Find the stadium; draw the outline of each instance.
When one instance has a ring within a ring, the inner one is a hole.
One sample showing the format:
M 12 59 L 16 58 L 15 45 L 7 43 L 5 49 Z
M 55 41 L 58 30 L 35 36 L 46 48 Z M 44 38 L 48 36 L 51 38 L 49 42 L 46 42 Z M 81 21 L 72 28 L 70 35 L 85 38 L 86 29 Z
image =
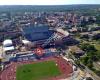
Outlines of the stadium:
M 22 34 L 24 37 L 24 39 L 29 40 L 27 41 L 32 42 L 32 44 L 36 46 L 40 45 L 41 47 L 45 47 L 51 43 L 55 43 L 58 41 L 56 40 L 61 40 L 65 37 L 68 37 L 69 35 L 69 33 L 68 32 L 63 30 L 64 29 L 52 29 L 48 26 L 44 25 L 36 25 L 34 26 L 26 26 L 22 28 Z
M 10 63 L 6 65 L 5 64 L 5 69 L 2 71 L 0 76 L 1 80 L 56 80 L 65 79 L 71 76 L 73 72 L 73 69 L 72 64 L 61 57 L 58 53 L 56 49 L 52 48 L 44 48 L 48 45 L 53 42 L 54 43 L 58 40 L 62 40 L 64 38 L 69 36 L 69 34 L 68 32 L 61 29 L 50 29 L 49 27 L 45 26 L 37 26 L 35 27 L 30 26 L 22 28 L 22 35 L 24 36 L 24 40 L 28 41 L 27 45 L 31 43 L 34 47 L 35 46 L 33 50 L 32 51 L 28 51 L 24 53 L 17 53 L 11 58 L 9 60 Z

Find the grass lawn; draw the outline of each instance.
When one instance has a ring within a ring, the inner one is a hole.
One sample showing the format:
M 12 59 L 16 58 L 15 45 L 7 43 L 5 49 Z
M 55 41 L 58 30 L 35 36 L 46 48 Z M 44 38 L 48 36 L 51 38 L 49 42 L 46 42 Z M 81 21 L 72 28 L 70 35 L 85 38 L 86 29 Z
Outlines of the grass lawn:
M 95 44 L 96 49 L 99 50 L 100 50 L 100 44 Z
M 19 67 L 17 69 L 16 75 L 17 79 L 15 80 L 41 80 L 45 78 L 48 78 L 60 75 L 61 74 L 58 67 L 57 67 L 55 62 L 53 61 L 44 61 L 46 62 L 42 62 L 31 64 L 26 64 Z

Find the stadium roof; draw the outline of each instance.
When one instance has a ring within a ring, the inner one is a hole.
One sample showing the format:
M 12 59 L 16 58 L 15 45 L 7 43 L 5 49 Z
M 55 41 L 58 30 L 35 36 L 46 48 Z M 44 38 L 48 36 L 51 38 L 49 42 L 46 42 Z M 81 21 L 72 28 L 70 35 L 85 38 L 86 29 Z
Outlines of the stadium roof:
M 64 29 L 58 29 L 56 30 L 65 36 L 69 36 L 69 33 L 68 32 L 63 30 Z
M 39 32 L 45 32 L 49 30 L 49 27 L 47 26 L 26 26 L 28 27 L 24 27 L 23 30 L 25 33 L 31 33 L 34 32 L 32 33 Z
M 8 39 L 4 41 L 3 44 L 4 45 L 12 44 L 12 40 Z
M 24 27 L 23 30 L 24 36 L 25 36 L 27 40 L 31 41 L 35 41 L 47 39 L 53 34 L 53 31 L 49 30 L 49 27 L 47 26 L 39 26 L 33 27 L 35 26 L 30 26 L 28 27 Z

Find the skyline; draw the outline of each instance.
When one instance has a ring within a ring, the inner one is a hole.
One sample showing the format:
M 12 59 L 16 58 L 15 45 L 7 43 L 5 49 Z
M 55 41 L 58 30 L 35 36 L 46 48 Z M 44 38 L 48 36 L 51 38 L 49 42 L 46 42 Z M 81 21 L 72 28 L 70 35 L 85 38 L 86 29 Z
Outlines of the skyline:
M 81 0 L 0 0 L 0 5 L 66 5 L 79 4 L 100 4 L 100 0 L 90 0 L 92 1 L 88 0 L 83 0 L 85 1 Z

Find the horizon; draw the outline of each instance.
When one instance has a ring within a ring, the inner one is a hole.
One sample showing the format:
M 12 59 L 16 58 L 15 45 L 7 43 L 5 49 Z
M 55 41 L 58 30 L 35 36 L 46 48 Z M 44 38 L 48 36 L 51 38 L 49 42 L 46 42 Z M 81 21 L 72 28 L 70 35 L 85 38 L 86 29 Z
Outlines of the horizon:
M 84 6 L 88 5 L 93 6 L 98 5 L 99 7 L 100 4 L 70 4 L 58 5 L 30 5 L 24 4 L 26 5 L 22 5 L 18 4 L 20 5 L 0 5 L 1 6 Z
M 0 5 L 34 5 L 38 6 L 39 5 L 52 5 L 50 6 L 55 5 L 75 5 L 88 4 L 100 4 L 100 0 L 90 0 L 92 1 L 84 0 L 85 1 L 81 0 L 0 0 Z

